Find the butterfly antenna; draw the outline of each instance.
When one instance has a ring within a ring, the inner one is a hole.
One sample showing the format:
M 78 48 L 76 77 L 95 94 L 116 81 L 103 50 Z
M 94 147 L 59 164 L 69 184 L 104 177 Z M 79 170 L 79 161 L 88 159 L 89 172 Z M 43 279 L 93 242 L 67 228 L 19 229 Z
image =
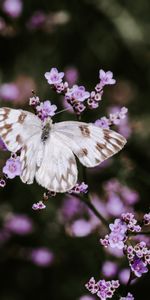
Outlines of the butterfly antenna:
M 65 111 L 69 110 L 71 108 L 66 108 L 68 109 L 64 109 L 60 111 L 55 113 L 55 115 L 56 115 Z

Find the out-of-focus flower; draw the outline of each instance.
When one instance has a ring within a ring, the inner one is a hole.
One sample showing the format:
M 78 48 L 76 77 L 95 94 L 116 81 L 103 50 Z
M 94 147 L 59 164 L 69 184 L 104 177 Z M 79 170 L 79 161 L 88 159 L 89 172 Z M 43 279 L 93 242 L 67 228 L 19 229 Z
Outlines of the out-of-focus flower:
M 38 116 L 43 120 L 49 116 L 51 117 L 55 115 L 55 111 L 57 110 L 57 106 L 53 104 L 53 106 L 49 100 L 47 100 L 45 101 L 40 103 L 40 105 L 36 106 L 36 109 L 38 113 Z
M 94 278 L 92 277 L 89 281 L 85 286 L 92 294 L 97 294 L 98 297 L 102 300 L 106 300 L 108 298 L 112 298 L 113 294 L 114 296 L 115 291 L 119 286 L 120 285 L 118 280 L 114 281 L 116 280 L 109 281 L 101 280 L 96 283 Z
M 69 229 L 71 235 L 78 237 L 83 237 L 88 235 L 92 233 L 93 228 L 90 222 L 84 219 L 79 219 L 75 221 L 71 224 L 71 225 Z
M 32 209 L 35 210 L 41 210 L 46 208 L 46 205 L 41 201 L 37 202 L 39 203 L 35 203 L 32 205 Z
M 69 221 L 73 219 L 73 218 L 83 214 L 87 209 L 86 205 L 80 201 L 81 200 L 76 197 L 72 196 L 66 197 L 63 203 L 61 208 L 60 213 L 64 220 L 65 221 Z
M 117 80 L 113 79 L 113 73 L 110 71 L 105 72 L 105 71 L 101 69 L 99 72 L 99 77 L 101 81 L 102 82 L 100 82 L 102 86 L 108 85 L 112 85 L 116 83 L 116 81 Z
M 46 16 L 44 12 L 42 11 L 35 11 L 28 21 L 27 23 L 27 27 L 29 30 L 33 30 L 37 29 L 42 28 L 45 22 L 46 18 Z
M 118 268 L 117 264 L 115 262 L 109 261 L 105 261 L 102 266 L 102 272 L 105 277 L 114 277 L 112 276 L 116 275 Z
M 80 300 L 96 300 L 95 297 L 87 295 L 83 295 L 83 296 L 78 299 Z
M 21 166 L 20 157 L 14 157 L 16 158 L 10 157 L 12 158 L 9 158 L 6 162 L 5 166 L 3 168 L 3 172 L 6 176 L 7 175 L 8 178 L 11 179 L 15 178 L 16 176 L 20 176 L 21 172 Z
M 23 6 L 23 4 L 21 0 L 6 0 L 3 2 L 3 6 L 2 7 L 4 12 L 9 15 L 9 16 L 13 18 L 17 18 L 21 15 Z
M 130 269 L 128 268 L 124 268 L 126 269 L 122 269 L 119 273 L 119 279 L 121 283 L 126 285 L 129 279 L 130 275 Z
M 62 78 L 64 77 L 64 73 L 62 72 L 58 72 L 57 68 L 53 68 L 49 71 L 51 72 L 46 72 L 45 75 L 46 80 L 47 78 L 48 83 L 53 85 L 58 84 L 62 82 Z
M 54 255 L 52 251 L 51 252 L 48 248 L 42 247 L 41 248 L 37 248 L 32 250 L 29 255 L 29 259 L 35 264 L 41 267 L 46 267 L 51 265 L 54 261 Z
M 33 230 L 33 224 L 31 220 L 28 216 L 19 214 L 14 214 L 7 216 L 7 217 L 4 223 L 4 228 L 8 230 L 10 231 L 8 232 L 14 233 L 20 235 L 25 235 L 31 233 Z
M 12 101 L 18 98 L 19 96 L 19 90 L 16 84 L 14 83 L 5 83 L 1 85 L 0 88 L 0 97 L 4 100 L 8 100 Z
M 132 294 L 130 293 L 128 293 L 126 297 L 122 297 L 118 300 L 134 300 L 134 298 Z
M 65 71 L 65 75 L 66 79 L 70 86 L 74 85 L 76 83 L 78 79 L 79 73 L 78 75 L 78 70 L 74 67 L 68 67 Z
M 108 200 L 106 204 L 106 208 L 109 214 L 113 216 L 121 216 L 119 215 L 123 212 L 121 211 L 124 211 L 124 206 L 123 202 L 122 202 L 120 197 L 116 193 L 112 193 L 108 196 Z

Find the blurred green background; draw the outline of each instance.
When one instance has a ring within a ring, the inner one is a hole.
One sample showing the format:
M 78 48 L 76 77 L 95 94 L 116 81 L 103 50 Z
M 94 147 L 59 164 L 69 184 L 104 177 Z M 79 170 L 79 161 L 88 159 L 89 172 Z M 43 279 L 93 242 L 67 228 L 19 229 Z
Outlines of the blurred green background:
M 19 93 L 16 99 L 8 99 L 1 94 L 0 105 L 19 108 L 27 108 L 28 99 L 33 88 L 42 100 L 49 99 L 63 110 L 63 99 L 51 91 L 44 77 L 44 73 L 54 67 L 62 71 L 73 70 L 77 79 L 77 84 L 85 86 L 87 90 L 92 90 L 98 81 L 98 69 L 111 70 L 114 74 L 117 84 L 106 89 L 99 109 L 84 113 L 83 120 L 91 122 L 107 114 L 111 106 L 127 106 L 129 111 L 128 127 L 130 131 L 126 148 L 103 167 L 88 172 L 88 181 L 92 193 L 98 195 L 98 201 L 102 200 L 104 207 L 107 202 L 107 192 L 104 188 L 104 183 L 115 177 L 123 186 L 135 191 L 138 195 L 138 201 L 133 205 L 128 203 L 127 208 L 137 210 L 138 217 L 149 210 L 149 194 L 150 190 L 149 177 L 150 156 L 149 147 L 150 136 L 149 99 L 150 64 L 150 45 L 149 34 L 150 2 L 146 0 L 141 1 L 119 0 L 55 0 L 48 1 L 30 0 L 22 1 L 22 8 L 16 5 L 17 17 L 10 5 L 3 5 L 6 1 L 0 1 L 0 88 L 7 83 L 12 83 L 17 86 Z M 127 260 L 106 253 L 99 244 L 99 239 L 105 232 L 103 226 L 97 225 L 81 237 L 77 234 L 71 233 L 72 220 L 68 219 L 63 216 L 64 199 L 68 199 L 66 195 L 51 198 L 47 205 L 47 209 L 40 212 L 34 212 L 31 208 L 33 203 L 42 200 L 43 189 L 36 184 L 28 186 L 16 179 L 9 182 L 5 189 L 0 191 L 0 220 L 1 224 L 0 237 L 0 300 L 46 299 L 65 300 L 78 300 L 82 296 L 88 294 L 83 285 L 94 275 L 98 279 L 104 276 L 101 268 L 105 260 L 110 260 L 118 264 L 119 270 L 113 278 L 117 278 L 120 271 L 128 267 Z M 6 230 L 6 222 L 12 215 L 26 218 L 25 228 L 27 223 L 31 228 L 24 233 L 10 229 Z M 131 288 L 137 300 L 143 298 L 148 299 L 148 276 L 147 274 Z M 39 260 L 35 261 L 31 254 L 35 250 L 43 249 L 53 258 L 48 257 L 48 262 L 44 264 L 39 264 Z M 88 213 L 82 208 L 78 208 L 73 219 L 84 219 L 90 223 Z M 72 114 L 64 113 L 59 115 L 58 121 L 76 118 Z M 4 159 L 9 156 L 6 152 L 0 151 L 0 161 L 1 169 L 4 164 Z M 118 215 L 108 213 L 107 217 L 111 219 Z M 121 289 L 124 293 L 125 286 Z

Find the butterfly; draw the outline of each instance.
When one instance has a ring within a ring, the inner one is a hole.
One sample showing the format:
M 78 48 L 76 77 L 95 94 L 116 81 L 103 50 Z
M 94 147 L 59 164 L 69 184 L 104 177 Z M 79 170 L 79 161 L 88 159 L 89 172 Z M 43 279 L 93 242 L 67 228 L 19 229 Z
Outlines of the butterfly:
M 74 121 L 66 121 L 55 123 L 53 123 L 51 118 L 49 117 L 43 122 L 33 113 L 19 109 L 13 109 L 5 107 L 0 109 L 0 136 L 9 151 L 13 153 L 20 151 L 21 173 L 20 177 L 23 183 L 32 184 L 35 178 L 38 184 L 51 191 L 63 193 L 73 188 L 77 181 L 78 173 L 75 156 L 78 158 L 82 165 L 89 167 L 95 167 L 122 149 L 126 142 L 126 139 L 121 135 L 112 130 L 101 128 L 89 123 Z

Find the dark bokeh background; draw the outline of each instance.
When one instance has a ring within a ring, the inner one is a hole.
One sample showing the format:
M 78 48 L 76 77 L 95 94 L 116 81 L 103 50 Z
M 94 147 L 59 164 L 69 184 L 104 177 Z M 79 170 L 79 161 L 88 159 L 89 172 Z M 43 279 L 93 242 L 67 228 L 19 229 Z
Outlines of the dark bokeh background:
M 17 17 L 11 16 L 3 10 L 4 1 L 0 1 L 0 87 L 6 83 L 13 83 L 19 88 L 19 95 L 17 99 L 7 99 L 1 96 L 1 106 L 26 107 L 33 88 L 42 100 L 49 99 L 63 109 L 63 100 L 51 91 L 44 77 L 44 73 L 54 66 L 63 71 L 72 69 L 79 74 L 77 83 L 85 86 L 87 90 L 92 90 L 98 80 L 98 72 L 100 68 L 112 71 L 117 81 L 116 85 L 105 89 L 104 97 L 99 109 L 84 114 L 83 119 L 92 122 L 106 114 L 111 106 L 126 106 L 129 110 L 128 128 L 130 132 L 125 150 L 104 166 L 88 173 L 89 186 L 92 192 L 98 195 L 105 207 L 108 200 L 106 192 L 103 187 L 103 183 L 115 178 L 124 186 L 137 192 L 139 198 L 134 207 L 139 216 L 149 210 L 149 176 L 150 154 L 149 150 L 150 130 L 149 108 L 150 52 L 149 30 L 150 4 L 148 0 L 139 1 L 121 0 L 69 0 L 42 1 L 25 0 L 23 4 L 22 12 Z M 47 209 L 40 212 L 34 212 L 31 208 L 33 203 L 41 200 L 43 191 L 36 183 L 32 186 L 26 186 L 17 179 L 10 182 L 5 189 L 0 191 L 0 220 L 1 224 L 0 239 L 0 300 L 17 300 L 34 299 L 76 300 L 87 293 L 84 287 L 85 282 L 93 275 L 98 279 L 104 277 L 101 268 L 105 260 L 111 260 L 119 264 L 119 270 L 129 267 L 127 261 L 105 253 L 98 242 L 101 235 L 105 233 L 103 226 L 97 226 L 83 237 L 71 233 L 71 221 L 62 217 L 63 202 L 67 195 L 51 198 L 47 205 Z M 26 234 L 15 232 L 6 232 L 5 225 L 6 221 L 13 212 L 14 216 L 24 216 L 30 224 L 33 230 L 27 230 Z M 131 288 L 137 300 L 148 299 L 148 276 L 147 274 Z M 42 266 L 30 256 L 33 250 L 44 248 L 50 254 L 55 256 L 52 260 Z M 36 25 L 31 18 L 38 10 L 43 17 Z M 60 115 L 58 120 L 76 118 L 68 112 Z M 8 153 L 0 151 L 0 163 L 2 168 Z M 89 221 L 85 212 L 74 217 Z M 118 217 L 109 213 L 109 218 Z M 132 210 L 132 206 L 128 203 L 127 207 Z M 113 277 L 117 278 L 119 273 Z

